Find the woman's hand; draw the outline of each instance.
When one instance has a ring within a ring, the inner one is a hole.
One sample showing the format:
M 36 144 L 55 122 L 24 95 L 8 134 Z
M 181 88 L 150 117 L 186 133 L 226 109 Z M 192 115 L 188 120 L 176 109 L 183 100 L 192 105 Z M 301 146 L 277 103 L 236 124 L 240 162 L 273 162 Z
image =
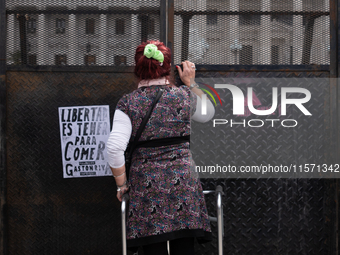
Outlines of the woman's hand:
M 120 191 L 117 191 L 117 197 L 120 202 L 122 201 L 122 197 L 124 193 L 125 194 L 129 189 L 127 184 L 124 185 L 124 186 L 120 188 Z
M 194 82 L 195 74 L 195 68 L 196 70 L 195 64 L 189 61 L 184 61 L 183 63 L 182 61 L 183 70 L 178 66 L 175 67 L 177 68 L 180 78 L 185 85 L 190 86 L 191 83 Z
M 118 187 L 120 187 L 120 191 L 117 191 L 117 197 L 120 202 L 122 201 L 122 198 L 123 194 L 127 192 L 129 188 L 128 186 L 128 182 L 126 176 L 126 172 L 125 165 L 122 165 L 124 166 L 118 168 L 114 168 L 110 167 L 117 186 Z

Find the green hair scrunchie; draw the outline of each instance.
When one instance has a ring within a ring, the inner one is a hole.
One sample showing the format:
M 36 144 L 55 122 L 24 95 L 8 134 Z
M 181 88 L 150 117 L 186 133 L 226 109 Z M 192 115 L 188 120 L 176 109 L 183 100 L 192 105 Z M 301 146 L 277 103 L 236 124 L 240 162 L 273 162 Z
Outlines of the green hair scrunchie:
M 148 58 L 153 58 L 159 61 L 159 62 L 163 63 L 164 60 L 164 56 L 162 52 L 158 50 L 157 46 L 153 44 L 147 44 L 145 47 L 144 51 L 144 55 Z

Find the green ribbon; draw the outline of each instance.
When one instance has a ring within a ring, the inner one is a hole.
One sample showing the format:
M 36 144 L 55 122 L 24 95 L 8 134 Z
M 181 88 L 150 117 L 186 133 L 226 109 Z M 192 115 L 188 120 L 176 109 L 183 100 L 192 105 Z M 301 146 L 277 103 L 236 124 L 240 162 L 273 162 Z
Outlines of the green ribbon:
M 144 55 L 148 58 L 153 58 L 159 61 L 159 62 L 163 63 L 164 60 L 164 56 L 162 52 L 158 50 L 157 46 L 153 44 L 147 44 L 145 47 L 144 51 Z

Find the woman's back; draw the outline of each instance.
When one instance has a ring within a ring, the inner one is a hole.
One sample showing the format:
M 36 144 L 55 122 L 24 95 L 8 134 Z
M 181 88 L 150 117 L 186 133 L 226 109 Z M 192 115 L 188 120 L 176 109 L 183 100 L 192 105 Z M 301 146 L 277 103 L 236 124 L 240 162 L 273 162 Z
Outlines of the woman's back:
M 191 161 L 189 146 L 189 142 L 157 147 L 146 147 L 138 148 L 133 154 L 130 172 L 130 196 L 131 200 L 129 213 L 128 234 L 129 243 L 133 245 L 141 245 L 140 241 L 134 238 L 148 237 L 152 242 L 156 235 L 198 229 L 198 233 L 193 236 L 204 236 L 204 231 L 209 231 L 209 224 L 206 212 L 200 183 L 190 169 Z M 128 115 L 132 124 L 132 137 L 134 137 L 141 122 L 156 96 L 160 88 L 164 89 L 163 95 L 155 107 L 139 141 L 159 139 L 174 137 L 181 137 L 190 135 L 190 101 L 195 101 L 195 97 L 190 98 L 190 90 L 186 87 L 171 87 L 164 85 L 157 86 L 142 87 L 125 96 L 119 101 L 117 108 Z
M 163 43 L 150 41 L 150 43 L 143 43 L 137 47 L 135 57 L 135 75 L 140 81 L 136 90 L 122 97 L 116 108 L 112 130 L 107 145 L 110 166 L 118 187 L 117 192 L 117 198 L 121 201 L 122 193 L 129 191 L 130 198 L 129 213 L 127 227 L 127 246 L 134 250 L 143 245 L 145 254 L 167 254 L 165 241 L 170 240 L 170 247 L 173 253 L 189 255 L 194 254 L 194 238 L 202 242 L 211 240 L 211 231 L 201 186 L 196 174 L 191 171 L 192 162 L 189 145 L 190 125 L 190 118 L 202 122 L 209 121 L 212 116 L 199 116 L 200 100 L 204 93 L 191 81 L 195 76 L 195 65 L 189 61 L 183 62 L 183 71 L 178 71 L 185 86 L 179 87 L 173 87 L 169 85 L 171 66 L 171 51 Z M 124 151 L 129 140 L 133 140 L 142 121 L 152 105 L 160 89 L 164 90 L 162 95 L 152 112 L 139 140 L 139 146 L 133 151 L 128 181 L 125 172 Z M 207 113 L 215 112 L 211 102 Z
M 185 136 L 190 135 L 190 110 L 195 110 L 194 107 L 190 107 L 190 101 L 192 105 L 196 105 L 195 96 L 190 97 L 191 94 L 189 88 L 185 86 L 177 87 L 171 87 L 164 85 L 162 86 L 157 86 L 141 87 L 131 93 L 124 96 L 118 103 L 117 108 L 127 114 L 131 120 L 132 128 L 132 138 L 134 138 L 144 116 L 145 116 L 157 94 L 160 88 L 164 90 L 163 94 L 159 101 L 156 105 L 144 130 L 139 141 L 143 141 L 164 138 Z

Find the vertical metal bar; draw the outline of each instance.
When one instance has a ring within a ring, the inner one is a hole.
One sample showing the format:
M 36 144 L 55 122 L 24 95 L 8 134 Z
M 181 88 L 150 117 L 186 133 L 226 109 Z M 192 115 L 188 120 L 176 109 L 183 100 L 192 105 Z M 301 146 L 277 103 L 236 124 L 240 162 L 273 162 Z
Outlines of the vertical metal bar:
M 307 20 L 306 21 L 304 37 L 303 44 L 302 63 L 303 64 L 307 65 L 310 64 L 311 47 L 312 43 L 313 36 L 313 32 L 315 17 L 307 16 Z
M 172 58 L 171 63 L 174 68 L 174 0 L 167 0 L 168 2 L 168 27 L 167 44 L 167 48 L 168 46 L 171 50 L 172 54 Z
M 338 41 L 337 34 L 338 27 L 337 16 L 337 0 L 330 0 L 330 51 L 330 78 L 335 78 L 337 77 L 338 69 L 337 71 L 338 64 L 337 66 L 338 58 L 338 51 L 337 46 L 338 48 L 337 41 Z
M 217 198 L 217 212 L 218 230 L 218 253 L 219 255 L 223 255 L 223 228 L 222 209 L 222 202 L 221 193 L 218 193 Z
M 26 65 L 27 63 L 27 42 L 26 25 L 26 19 L 25 15 L 19 15 L 18 18 L 19 22 L 20 40 L 21 58 L 21 63 L 22 65 Z
M 128 200 L 126 196 L 123 196 L 121 205 L 121 209 L 122 229 L 122 253 L 123 255 L 127 255 L 127 248 L 126 231 L 126 214 L 127 200 Z
M 337 71 L 335 76 L 336 78 L 336 82 L 334 87 L 332 87 L 333 91 L 336 92 L 335 100 L 336 109 L 334 114 L 336 118 L 335 124 L 332 123 L 332 130 L 336 135 L 336 139 L 333 140 L 336 141 L 335 147 L 336 145 L 335 154 L 335 162 L 339 162 L 340 144 L 340 130 L 339 126 L 340 116 L 339 117 L 340 111 L 339 107 L 340 93 L 339 87 L 340 55 L 339 57 L 340 51 L 340 47 L 339 43 L 340 37 L 340 13 L 339 15 L 340 9 L 340 0 L 330 0 L 331 29 L 331 47 L 333 46 L 335 50 L 334 55 L 337 57 L 332 61 L 335 61 L 335 67 L 332 67 Z M 339 199 L 339 179 L 336 179 L 335 182 L 335 199 L 334 197 L 336 207 L 335 214 L 335 228 L 334 232 L 335 246 L 335 254 L 339 254 L 339 216 L 340 218 L 339 212 L 340 208 Z M 334 22 L 332 22 L 332 18 L 334 18 Z M 334 34 L 334 40 L 332 37 Z M 333 55 L 331 51 L 331 56 Z
M 160 3 L 160 41 L 164 43 L 166 47 L 168 44 L 167 40 L 168 30 L 168 8 L 167 0 L 161 0 Z
M 340 112 L 338 108 L 339 108 L 338 100 L 340 99 L 339 91 L 338 87 L 339 87 L 338 77 L 339 73 L 339 59 L 340 61 L 339 53 L 340 53 L 338 44 L 340 32 L 339 33 L 340 14 L 339 16 L 340 8 L 338 0 L 330 0 L 329 8 L 330 14 L 330 67 L 330 108 L 331 122 L 330 124 L 331 140 L 333 144 L 331 144 L 331 154 L 331 163 L 335 163 L 338 162 L 340 135 L 338 126 L 338 120 L 340 119 L 338 116 Z M 339 183 L 338 179 L 334 180 L 335 187 L 335 191 L 334 198 L 336 208 L 335 209 L 335 214 L 332 218 L 335 222 L 335 228 L 331 234 L 331 248 L 332 254 L 338 254 L 339 250 L 339 200 Z
M 141 42 L 146 42 L 148 37 L 148 17 L 149 19 L 148 15 L 141 15 Z
M 0 175 L 0 201 L 1 205 L 0 214 L 0 254 L 7 254 L 7 245 L 6 232 L 7 227 L 6 208 L 6 152 L 6 89 L 6 27 L 6 0 L 0 0 L 0 112 Z
M 223 191 L 221 186 L 217 186 L 216 188 L 216 192 L 217 216 L 218 234 L 218 255 L 223 255 L 223 221 L 222 202 L 222 195 Z
M 182 15 L 182 40 L 181 57 L 181 61 L 184 61 L 188 59 L 189 38 L 189 30 L 190 20 L 192 16 L 186 15 Z

